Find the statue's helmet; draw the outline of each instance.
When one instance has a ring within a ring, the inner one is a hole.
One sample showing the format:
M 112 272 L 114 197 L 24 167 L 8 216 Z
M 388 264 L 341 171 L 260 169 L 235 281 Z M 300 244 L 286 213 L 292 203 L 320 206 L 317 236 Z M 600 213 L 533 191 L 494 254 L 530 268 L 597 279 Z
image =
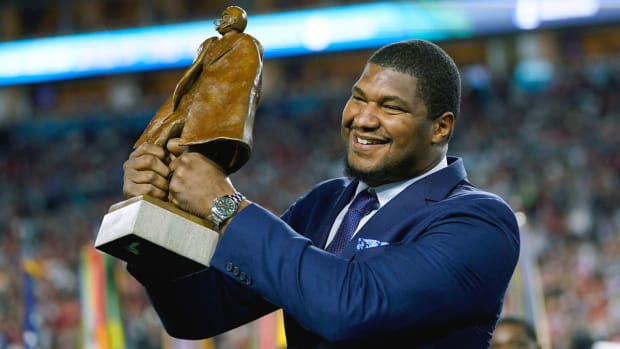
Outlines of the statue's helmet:
M 235 30 L 239 32 L 243 32 L 247 25 L 247 13 L 241 7 L 235 6 L 229 6 L 224 10 L 220 19 L 214 21 L 214 23 L 218 32 L 223 35 L 223 34 L 232 30 Z

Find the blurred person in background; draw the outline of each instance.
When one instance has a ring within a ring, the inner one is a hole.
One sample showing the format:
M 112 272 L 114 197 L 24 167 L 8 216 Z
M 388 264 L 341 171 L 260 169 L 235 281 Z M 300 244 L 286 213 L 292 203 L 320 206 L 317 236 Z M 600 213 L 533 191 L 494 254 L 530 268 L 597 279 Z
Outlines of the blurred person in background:
M 507 316 L 499 319 L 491 341 L 490 349 L 541 349 L 538 340 L 535 328 L 526 320 L 515 316 Z
M 127 197 L 147 195 L 169 200 L 184 210 L 219 223 L 220 239 L 208 269 L 179 278 L 128 263 L 128 270 L 143 284 L 166 330 L 173 336 L 190 339 L 213 337 L 281 308 L 284 312 L 288 348 L 364 348 L 387 347 L 434 348 L 487 348 L 500 313 L 506 289 L 519 256 L 519 230 L 512 209 L 499 196 L 481 190 L 468 181 L 462 158 L 446 155 L 460 109 L 461 77 L 451 57 L 435 44 L 424 40 L 412 40 L 386 45 L 371 55 L 342 112 L 341 133 L 346 149 L 346 176 L 319 183 L 295 201 L 280 218 L 238 193 L 222 168 L 206 157 L 179 145 L 179 139 L 171 139 L 165 148 L 145 143 L 133 151 L 124 165 L 124 193 Z M 351 211 L 365 216 L 359 227 L 347 220 Z M 343 220 L 351 235 L 338 245 L 343 233 L 338 229 Z M 226 200 L 233 208 L 224 214 L 217 206 Z M 366 213 L 357 207 L 361 196 L 369 205 Z

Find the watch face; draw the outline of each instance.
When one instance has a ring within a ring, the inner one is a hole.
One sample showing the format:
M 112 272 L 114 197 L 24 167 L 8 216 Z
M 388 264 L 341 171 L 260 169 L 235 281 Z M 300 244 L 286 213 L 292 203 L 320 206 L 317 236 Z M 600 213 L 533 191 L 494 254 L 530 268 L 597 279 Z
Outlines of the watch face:
M 237 208 L 237 205 L 233 199 L 225 196 L 220 198 L 214 203 L 214 207 L 222 218 L 226 218 L 234 214 Z

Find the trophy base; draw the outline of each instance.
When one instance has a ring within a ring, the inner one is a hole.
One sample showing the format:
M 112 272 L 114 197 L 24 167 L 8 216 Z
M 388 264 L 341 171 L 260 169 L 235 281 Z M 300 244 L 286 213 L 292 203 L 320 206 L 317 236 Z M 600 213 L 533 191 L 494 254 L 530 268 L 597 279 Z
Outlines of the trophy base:
M 104 217 L 97 235 L 95 243 L 96 248 L 117 258 L 144 268 L 160 272 L 164 275 L 179 276 L 187 275 L 209 267 L 211 258 L 215 250 L 220 235 L 211 228 L 212 224 L 208 221 L 201 219 L 181 210 L 169 203 L 147 196 L 139 196 L 118 203 L 112 206 Z

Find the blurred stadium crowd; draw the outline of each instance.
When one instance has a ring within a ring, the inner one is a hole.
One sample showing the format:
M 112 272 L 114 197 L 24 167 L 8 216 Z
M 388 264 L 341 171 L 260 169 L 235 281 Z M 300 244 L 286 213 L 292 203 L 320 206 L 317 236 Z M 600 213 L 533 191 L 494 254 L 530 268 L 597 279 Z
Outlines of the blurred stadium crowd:
M 472 183 L 503 196 L 517 211 L 524 212 L 532 244 L 528 245 L 539 265 L 547 324 L 553 348 L 589 348 L 586 343 L 597 339 L 620 340 L 620 97 L 620 50 L 602 55 L 587 55 L 575 40 L 573 46 L 560 53 L 561 59 L 554 62 L 553 79 L 535 88 L 516 82 L 512 74 L 494 75 L 483 65 L 463 65 L 463 107 L 450 153 L 465 158 Z M 0 348 L 20 348 L 24 310 L 23 305 L 21 261 L 25 258 L 37 260 L 37 322 L 43 348 L 76 348 L 80 327 L 78 264 L 80 247 L 93 242 L 101 219 L 111 204 L 122 200 L 122 164 L 158 104 L 170 93 L 181 72 L 171 71 L 14 87 L 0 88 L 4 108 L 0 110 L 0 265 Z M 253 153 L 250 162 L 232 176 L 237 188 L 251 199 L 278 213 L 315 182 L 342 173 L 342 148 L 339 132 L 341 110 L 369 52 L 347 52 L 302 59 L 283 59 L 265 62 L 264 96 L 256 116 Z M 161 327 L 140 286 L 126 273 L 119 284 L 128 348 L 161 348 Z M 247 10 L 270 11 L 307 6 L 311 1 L 271 1 L 259 9 L 240 1 Z M 164 9 L 154 14 L 198 13 L 185 1 L 157 1 Z M 217 16 L 225 4 L 217 1 L 202 10 L 200 18 Z M 18 16 L 19 7 L 4 7 L 2 19 L 33 20 L 28 16 Z M 20 36 L 58 34 L 48 31 L 12 34 Z M 82 5 L 97 3 L 111 7 L 117 1 L 76 2 Z M 12 39 L 10 25 L 4 22 L 4 40 Z M 115 86 L 104 96 L 100 84 Z M 218 349 L 229 345 L 223 335 Z M 161 23 L 177 20 L 169 17 L 157 20 Z M 175 5 L 186 11 L 165 9 Z

